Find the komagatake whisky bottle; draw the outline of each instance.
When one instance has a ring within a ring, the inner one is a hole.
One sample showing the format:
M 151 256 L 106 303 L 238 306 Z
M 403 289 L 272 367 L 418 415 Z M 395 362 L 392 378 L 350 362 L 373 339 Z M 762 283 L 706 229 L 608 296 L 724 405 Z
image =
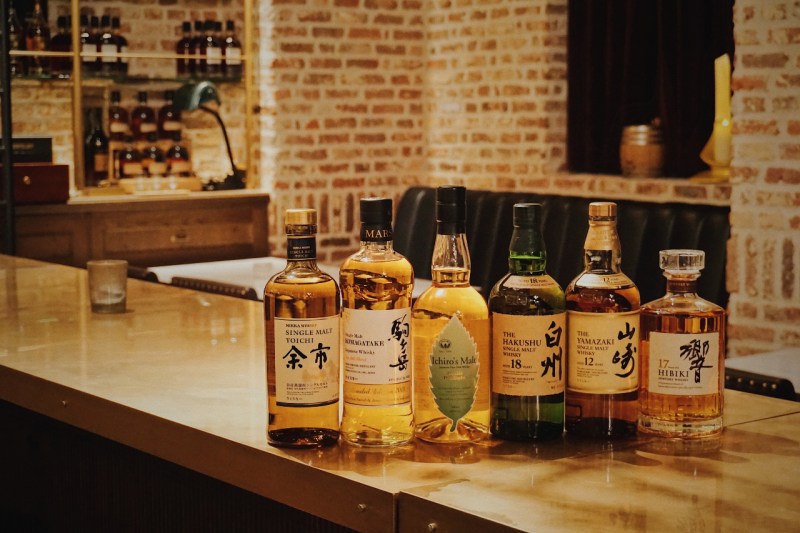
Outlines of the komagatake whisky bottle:
M 639 429 L 644 432 L 669 437 L 689 438 L 709 436 L 722 432 L 725 342 L 725 311 L 720 307 L 697 296 L 697 281 L 704 266 L 705 253 L 698 250 L 665 250 L 660 252 L 660 264 L 667 279 L 666 295 L 641 307 L 641 372 Z
M 465 231 L 466 221 L 466 189 L 460 186 L 448 186 L 438 188 L 436 206 L 437 232 L 432 261 L 432 284 L 414 303 L 412 314 L 412 349 L 414 365 L 414 399 L 415 437 L 425 441 L 439 443 L 461 443 L 478 441 L 488 436 L 490 413 L 490 325 L 488 309 L 482 296 L 469 283 L 471 266 Z
M 564 427 L 564 406 L 566 318 L 564 292 L 554 279 L 546 273 L 546 254 L 543 236 L 540 230 L 542 222 L 542 204 L 520 203 L 513 206 L 513 220 L 514 228 L 510 244 L 509 271 L 491 290 L 488 300 L 492 323 L 492 358 L 491 431 L 494 436 L 510 440 L 530 440 L 552 438 L 562 435 Z
M 583 437 L 611 439 L 636 435 L 638 414 L 639 356 L 639 318 L 640 296 L 637 287 L 620 269 L 621 257 L 620 243 L 616 228 L 616 204 L 611 202 L 592 202 L 589 207 L 589 228 L 584 247 L 584 271 L 573 280 L 566 290 L 568 329 L 567 379 L 565 401 L 565 425 L 568 433 Z
M 388 446 L 408 443 L 413 437 L 411 350 L 410 326 L 412 293 L 414 277 L 413 268 L 407 259 L 393 250 L 392 229 L 392 200 L 387 198 L 367 198 L 360 201 L 361 230 L 359 251 L 345 260 L 340 269 L 340 284 L 343 300 L 342 316 L 343 395 L 343 415 L 340 434 L 349 443 L 367 446 Z
M 310 447 L 337 444 L 339 433 L 340 304 L 340 292 L 335 280 L 318 269 L 316 262 L 316 211 L 312 209 L 288 209 L 285 214 L 285 226 L 287 238 L 287 264 L 284 270 L 270 278 L 265 287 L 264 295 L 268 404 L 267 442 L 273 446 L 296 447 Z

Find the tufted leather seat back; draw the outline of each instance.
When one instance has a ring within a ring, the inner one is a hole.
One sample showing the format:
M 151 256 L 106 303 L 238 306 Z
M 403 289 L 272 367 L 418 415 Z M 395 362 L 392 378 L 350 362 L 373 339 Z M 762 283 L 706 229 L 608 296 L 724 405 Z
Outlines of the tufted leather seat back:
M 701 296 L 724 307 L 728 299 L 725 282 L 726 246 L 729 236 L 729 207 L 686 204 L 662 204 L 632 201 L 618 201 L 618 228 L 622 249 L 622 269 L 638 285 L 643 304 L 663 295 L 665 282 L 658 264 L 658 250 L 673 248 L 690 248 L 704 250 L 706 254 L 706 266 L 700 279 L 699 292 Z M 588 206 L 591 199 L 520 192 L 502 192 L 467 190 L 467 235 L 472 263 L 471 283 L 487 296 L 493 285 L 507 272 L 508 248 L 512 231 L 512 209 L 516 202 L 541 202 L 544 209 L 543 228 L 547 250 L 548 272 L 565 288 L 582 269 L 584 241 L 588 227 Z M 418 277 L 430 279 L 430 266 L 436 229 L 435 212 L 435 187 L 411 187 L 401 198 L 395 218 L 395 248 L 410 260 Z

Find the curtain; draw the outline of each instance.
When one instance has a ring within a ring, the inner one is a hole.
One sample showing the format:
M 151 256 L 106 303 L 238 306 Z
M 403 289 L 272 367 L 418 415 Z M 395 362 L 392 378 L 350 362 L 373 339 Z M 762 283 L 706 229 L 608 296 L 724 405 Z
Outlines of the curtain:
M 707 168 L 698 156 L 712 131 L 714 115 L 714 59 L 727 52 L 733 60 L 733 0 L 568 0 L 568 165 L 571 172 L 620 174 L 619 141 L 624 125 L 649 123 L 655 119 L 660 121 L 665 143 L 665 177 L 687 177 Z

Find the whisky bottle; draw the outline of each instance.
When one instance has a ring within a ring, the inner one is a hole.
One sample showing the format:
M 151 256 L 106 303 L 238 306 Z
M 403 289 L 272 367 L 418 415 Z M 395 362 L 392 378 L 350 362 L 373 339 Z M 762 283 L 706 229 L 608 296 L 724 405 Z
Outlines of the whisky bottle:
M 488 300 L 492 326 L 492 359 L 491 434 L 504 439 L 520 441 L 553 438 L 563 433 L 565 368 L 566 314 L 564 291 L 546 272 L 546 251 L 541 231 L 542 215 L 542 204 L 520 203 L 513 206 L 513 232 L 509 249 L 509 273 L 497 282 L 491 291 Z
M 128 111 L 121 106 L 121 96 L 119 91 L 111 91 L 111 104 L 108 111 L 109 117 L 109 137 L 111 141 L 115 141 L 122 142 L 130 132 L 129 115 Z
M 488 308 L 484 299 L 469 283 L 471 265 L 465 230 L 466 226 L 466 189 L 460 186 L 447 186 L 438 188 L 436 203 L 437 231 L 432 260 L 432 286 L 420 295 L 412 310 L 412 348 L 414 371 L 414 399 L 415 437 L 428 442 L 457 444 L 481 440 L 489 434 L 490 408 L 490 325 Z
M 131 130 L 133 134 L 134 140 L 141 141 L 147 140 L 149 134 L 157 132 L 157 123 L 155 111 L 148 103 L 148 93 L 145 91 L 138 91 L 138 104 L 133 110 L 131 114 Z
M 191 30 L 191 21 L 184 21 L 181 27 L 182 35 L 181 39 L 176 42 L 176 55 L 186 55 L 191 54 L 191 43 L 192 39 Z M 192 68 L 190 68 L 190 60 L 193 68 L 193 59 L 191 60 L 185 57 L 177 57 L 176 68 L 177 76 L 182 77 L 190 75 L 192 72 Z
M 273 446 L 294 447 L 330 446 L 337 443 L 339 434 L 340 292 L 336 281 L 316 266 L 316 211 L 312 209 L 288 209 L 285 214 L 285 227 L 287 238 L 287 264 L 284 270 L 270 278 L 264 289 L 264 303 L 268 402 L 267 442 Z
M 206 20 L 204 24 L 204 36 L 201 45 L 200 53 L 202 56 L 200 73 L 210 77 L 219 76 L 222 71 L 222 51 L 221 44 L 215 33 L 216 25 L 214 20 Z
M 117 48 L 117 53 L 121 55 L 117 58 L 116 71 L 120 76 L 128 76 L 129 58 L 124 56 L 128 51 L 128 42 L 121 32 L 121 23 L 119 17 L 112 17 L 111 22 L 112 32 L 112 36 Z
M 582 437 L 614 439 L 635 435 L 638 417 L 639 351 L 639 317 L 640 295 L 637 287 L 620 269 L 621 249 L 616 227 L 616 204 L 611 202 L 594 202 L 589 205 L 589 228 L 584 247 L 584 271 L 571 282 L 566 290 L 568 333 L 567 378 L 565 401 L 566 432 Z
M 233 20 L 226 20 L 226 34 L 223 41 L 224 57 L 223 69 L 226 77 L 235 78 L 241 77 L 243 69 L 242 64 L 242 47 L 241 43 L 236 37 Z
M 98 40 L 98 50 L 102 55 L 98 58 L 99 62 L 99 66 L 98 70 L 100 75 L 108 77 L 112 76 L 118 72 L 118 47 L 111 30 L 111 19 L 110 15 L 103 15 L 101 18 L 99 35 Z
M 413 436 L 410 328 L 412 294 L 414 277 L 412 266 L 406 258 L 393 250 L 392 231 L 392 200 L 387 198 L 369 198 L 360 200 L 361 225 L 360 250 L 344 261 L 340 269 L 340 285 L 343 299 L 342 318 L 342 354 L 344 367 L 342 437 L 349 443 L 368 446 L 387 446 L 408 443 Z
M 84 176 L 86 186 L 93 187 L 99 186 L 103 182 L 109 180 L 109 141 L 102 128 L 102 110 L 99 108 L 92 108 L 87 110 L 87 129 L 88 133 L 85 142 L 85 158 L 84 156 L 85 170 Z
M 101 65 L 101 56 L 99 55 L 102 35 L 100 28 L 100 18 L 97 16 L 89 16 L 89 41 L 92 45 L 87 50 L 95 55 L 89 58 L 89 62 L 91 63 L 91 71 L 95 73 L 99 72 Z
M 159 108 L 158 115 L 158 135 L 160 139 L 167 139 L 175 141 L 180 140 L 182 131 L 181 112 L 174 102 L 175 93 L 171 90 L 167 90 L 164 94 L 165 103 Z
M 115 163 L 115 174 L 118 179 L 123 179 L 139 177 L 143 175 L 144 171 L 141 160 L 141 155 L 136 149 L 133 144 L 133 140 L 128 134 L 125 139 L 123 148 L 117 152 Z
M 178 132 L 173 143 L 168 149 L 166 153 L 167 172 L 176 176 L 189 177 L 192 173 L 192 167 L 189 150 L 180 143 L 180 132 Z
M 189 72 L 191 76 L 202 75 L 204 68 L 202 57 L 202 48 L 204 37 L 204 25 L 202 20 L 195 20 L 193 24 L 193 34 L 189 46 L 191 55 L 196 56 L 189 60 Z
M 89 19 L 89 15 L 80 15 L 80 46 L 82 71 L 85 76 L 96 72 L 96 62 L 97 58 L 95 55 L 97 51 L 97 44 L 91 32 Z
M 14 7 L 9 2 L 7 22 L 9 51 L 20 51 L 24 49 L 25 39 L 23 27 L 18 18 Z M 18 77 L 26 74 L 26 65 L 25 58 L 14 56 L 9 54 L 8 58 L 9 64 L 9 73 L 11 76 Z
M 167 169 L 166 157 L 164 151 L 157 145 L 155 132 L 148 135 L 148 143 L 141 153 L 141 160 L 144 173 L 148 176 L 159 176 L 165 174 Z
M 57 19 L 57 34 L 53 36 L 50 42 L 50 50 L 56 52 L 71 52 L 71 34 L 69 30 L 69 17 L 60 15 Z M 72 67 L 72 57 L 57 56 L 51 59 L 51 74 L 54 78 L 65 79 L 70 78 Z
M 34 4 L 33 14 L 27 26 L 26 37 L 26 50 L 33 52 L 45 52 L 49 49 L 50 41 L 50 30 L 42 11 L 41 3 L 37 0 Z M 28 58 L 28 74 L 35 76 L 47 76 L 50 72 L 50 59 L 44 55 L 35 55 Z
M 705 253 L 698 250 L 665 250 L 660 252 L 660 264 L 667 279 L 665 296 L 641 307 L 641 371 L 639 429 L 644 432 L 662 436 L 687 438 L 713 435 L 722 431 L 725 343 L 725 311 L 720 307 L 697 296 L 697 281 L 704 266 Z

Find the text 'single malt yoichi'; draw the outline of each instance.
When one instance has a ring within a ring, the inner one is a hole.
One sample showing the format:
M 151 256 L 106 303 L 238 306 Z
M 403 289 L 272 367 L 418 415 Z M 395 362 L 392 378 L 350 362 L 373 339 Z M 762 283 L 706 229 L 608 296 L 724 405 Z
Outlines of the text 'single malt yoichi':
M 312 209 L 288 209 L 285 214 L 285 226 L 287 238 L 287 264 L 284 270 L 270 278 L 265 287 L 264 294 L 268 405 L 268 442 L 275 446 L 298 447 L 326 446 L 337 443 L 339 434 L 340 310 L 340 292 L 336 281 L 316 266 L 316 211 Z

